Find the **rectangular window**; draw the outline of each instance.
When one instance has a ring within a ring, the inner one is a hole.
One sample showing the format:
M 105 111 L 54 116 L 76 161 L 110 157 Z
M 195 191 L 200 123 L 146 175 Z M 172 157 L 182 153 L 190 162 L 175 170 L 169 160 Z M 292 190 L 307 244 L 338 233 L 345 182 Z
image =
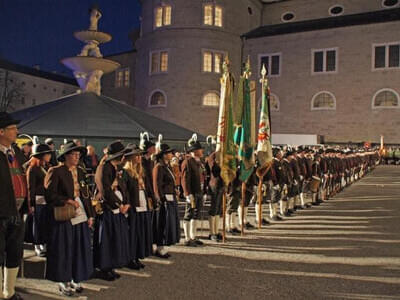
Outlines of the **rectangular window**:
M 129 87 L 130 83 L 130 69 L 128 68 L 126 68 L 124 74 L 124 85 L 125 87 Z
M 389 67 L 399 67 L 399 58 L 400 46 L 398 45 L 390 45 L 389 48 Z
M 222 65 L 223 61 L 224 53 L 220 51 L 204 50 L 202 53 L 202 71 L 205 72 L 210 72 L 218 73 L 218 74 L 222 73 Z
M 115 87 L 118 88 L 122 86 L 123 75 L 123 71 L 121 70 L 117 70 L 116 72 L 115 83 Z
M 322 49 L 320 50 L 313 50 L 312 53 L 312 60 L 313 64 L 312 69 L 313 73 L 329 73 L 336 72 L 337 66 L 337 49 Z
M 164 26 L 172 25 L 171 24 L 171 20 L 172 10 L 171 6 L 167 5 L 162 5 L 164 6 L 160 6 L 155 9 L 154 23 L 154 27 L 157 28 Z
M 162 50 L 158 51 L 155 51 L 151 52 L 150 57 L 150 74 L 164 73 L 168 72 L 168 51 Z
M 162 25 L 163 9 L 162 7 L 158 7 L 156 8 L 155 19 L 155 27 L 161 27 Z
M 217 53 L 215 54 L 214 55 L 214 72 L 217 73 L 221 73 L 222 67 L 222 54 Z
M 203 72 L 212 72 L 212 53 L 210 52 L 204 52 L 203 55 Z
M 373 63 L 374 69 L 380 69 L 399 68 L 400 66 L 400 43 L 389 43 L 387 44 L 375 45 L 373 51 L 374 59 Z
M 215 7 L 215 12 L 214 25 L 220 27 L 222 27 L 222 8 L 218 6 Z
M 281 53 L 276 53 L 278 54 L 260 54 L 259 57 L 259 76 L 260 76 L 263 65 L 264 65 L 267 71 L 267 75 L 270 76 L 280 76 L 280 72 L 281 62 L 280 63 L 281 57 Z
M 168 70 L 168 52 L 163 51 L 162 53 L 161 51 L 161 64 L 160 71 L 163 72 L 167 72 Z
M 171 6 L 165 6 L 164 9 L 164 17 L 163 24 L 164 26 L 171 25 Z
M 217 6 L 212 4 L 207 4 L 203 6 L 204 10 L 204 25 L 209 25 L 213 26 L 222 27 L 223 19 L 223 10 L 221 6 Z

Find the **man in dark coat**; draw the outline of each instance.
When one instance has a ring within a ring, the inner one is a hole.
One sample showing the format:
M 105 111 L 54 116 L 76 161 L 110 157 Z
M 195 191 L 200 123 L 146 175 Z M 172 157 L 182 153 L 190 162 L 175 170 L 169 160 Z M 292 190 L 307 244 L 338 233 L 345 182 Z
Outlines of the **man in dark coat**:
M 25 162 L 24 154 L 14 144 L 16 140 L 18 132 L 17 124 L 20 122 L 13 119 L 7 112 L 1 112 L 0 115 L 0 209 L 0 281 L 1 284 L 3 274 L 2 269 L 4 265 L 4 289 L 0 283 L 0 298 L 17 300 L 23 298 L 15 292 L 16 279 L 23 254 L 24 227 L 21 209 L 24 202 L 27 202 L 27 184 L 25 175 L 22 167 Z

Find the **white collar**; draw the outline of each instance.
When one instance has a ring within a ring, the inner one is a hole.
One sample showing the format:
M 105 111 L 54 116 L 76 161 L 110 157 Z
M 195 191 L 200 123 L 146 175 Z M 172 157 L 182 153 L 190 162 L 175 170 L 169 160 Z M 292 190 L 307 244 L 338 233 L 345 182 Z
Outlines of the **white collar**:
M 6 155 L 8 154 L 6 153 L 10 150 L 14 155 L 14 152 L 12 146 L 8 147 L 4 146 L 5 145 L 0 144 L 0 151 L 4 153 Z

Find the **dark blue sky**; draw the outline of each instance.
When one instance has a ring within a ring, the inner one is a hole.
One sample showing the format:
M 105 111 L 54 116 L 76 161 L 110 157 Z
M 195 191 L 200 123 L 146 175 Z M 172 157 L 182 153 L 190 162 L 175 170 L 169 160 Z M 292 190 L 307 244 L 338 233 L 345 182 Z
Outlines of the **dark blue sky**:
M 15 0 L 0 0 L 0 57 L 15 63 L 29 66 L 40 65 L 42 70 L 51 71 L 65 71 L 67 75 L 72 76 L 69 71 L 58 62 L 61 58 L 78 54 L 82 47 L 82 43 L 74 39 L 72 32 L 88 28 L 89 24 L 88 10 L 92 4 L 98 3 L 103 15 L 99 22 L 99 30 L 109 33 L 113 36 L 112 41 L 100 46 L 103 56 L 132 49 L 132 45 L 128 37 L 129 32 L 139 27 L 140 4 L 138 0 Z

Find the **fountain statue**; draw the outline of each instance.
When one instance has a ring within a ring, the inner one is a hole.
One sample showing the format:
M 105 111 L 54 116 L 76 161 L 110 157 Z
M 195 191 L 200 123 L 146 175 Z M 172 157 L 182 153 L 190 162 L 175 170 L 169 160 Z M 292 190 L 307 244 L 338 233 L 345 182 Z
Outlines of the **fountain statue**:
M 77 56 L 65 58 L 61 60 L 63 64 L 72 70 L 77 81 L 83 92 L 93 92 L 100 95 L 101 91 L 101 78 L 103 74 L 109 73 L 114 71 L 120 67 L 120 64 L 111 60 L 104 59 L 99 47 L 100 44 L 108 42 L 112 39 L 110 34 L 98 31 L 98 22 L 102 15 L 101 11 L 97 6 L 93 6 L 89 11 L 90 17 L 90 24 L 88 30 L 79 31 L 74 33 L 75 38 L 85 43 L 81 51 Z

